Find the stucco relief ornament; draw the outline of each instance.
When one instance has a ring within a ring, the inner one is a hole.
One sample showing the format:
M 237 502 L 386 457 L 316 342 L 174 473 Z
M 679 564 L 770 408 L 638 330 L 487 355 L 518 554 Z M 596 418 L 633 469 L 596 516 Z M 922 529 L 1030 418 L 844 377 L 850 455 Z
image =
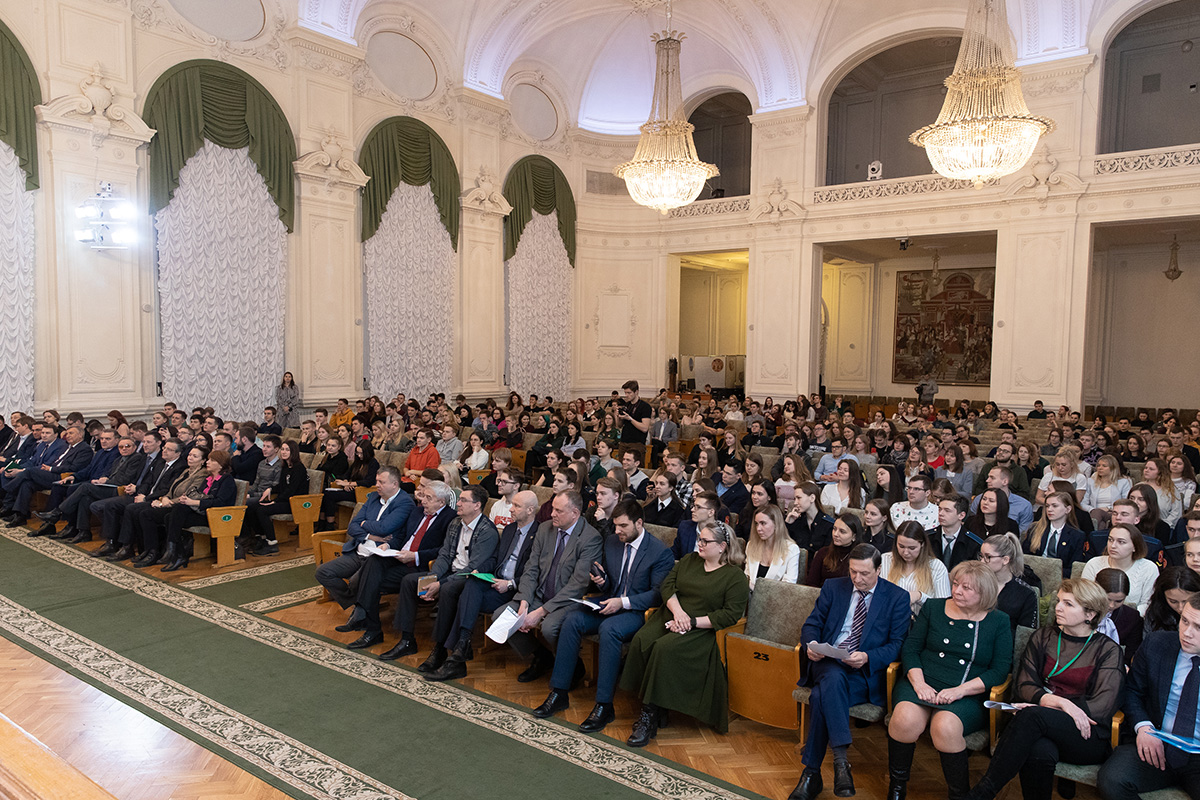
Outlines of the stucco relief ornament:
M 337 183 L 360 187 L 365 186 L 369 178 L 351 157 L 352 152 L 341 143 L 335 133 L 328 133 L 322 140 L 321 149 L 310 152 L 300 157 L 294 164 L 295 169 L 302 175 L 324 179 L 327 192 L 331 191 Z
M 1051 153 L 1047 145 L 1043 143 L 1034 156 L 1029 166 L 1030 174 L 1016 182 L 1008 194 L 1031 190 L 1040 207 L 1046 207 L 1052 186 L 1059 186 L 1068 191 L 1077 191 L 1083 189 L 1083 183 L 1071 173 L 1057 171 L 1058 161 Z
M 141 143 L 147 142 L 156 132 L 148 128 L 136 113 L 116 100 L 115 87 L 104 79 L 101 64 L 95 61 L 88 76 L 78 83 L 79 94 L 61 96 L 37 108 L 38 120 L 47 125 L 89 129 L 93 148 L 99 148 L 110 135 L 117 135 Z
M 760 205 L 754 212 L 753 221 L 760 221 L 765 220 L 778 227 L 786 215 L 797 216 L 803 209 L 799 204 L 789 199 L 787 190 L 783 186 L 782 179 L 777 177 L 771 186 L 766 202 Z
M 463 206 L 502 215 L 507 215 L 512 211 L 512 207 L 496 187 L 496 176 L 487 165 L 482 165 L 475 180 L 475 187 L 467 192 L 463 198 Z

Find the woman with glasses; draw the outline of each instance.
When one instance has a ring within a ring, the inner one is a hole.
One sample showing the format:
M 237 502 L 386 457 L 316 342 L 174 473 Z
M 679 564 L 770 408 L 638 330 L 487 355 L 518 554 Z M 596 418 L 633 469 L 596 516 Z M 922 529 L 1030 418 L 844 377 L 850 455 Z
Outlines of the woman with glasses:
M 716 631 L 734 624 L 744 614 L 749 596 L 749 581 L 742 569 L 745 559 L 741 543 L 728 525 L 711 520 L 701 523 L 697 531 L 697 552 L 684 555 L 660 585 L 664 604 L 654 611 L 632 640 L 620 683 L 621 688 L 637 693 L 644 704 L 627 743 L 640 748 L 653 739 L 668 708 L 690 716 L 725 734 L 729 724 L 727 675 L 717 646 Z
M 987 537 L 981 545 L 979 558 L 993 573 L 1000 588 L 996 607 L 1010 617 L 1013 633 L 1018 626 L 1038 628 L 1038 591 L 1024 581 L 1024 558 L 1019 540 L 1012 532 Z

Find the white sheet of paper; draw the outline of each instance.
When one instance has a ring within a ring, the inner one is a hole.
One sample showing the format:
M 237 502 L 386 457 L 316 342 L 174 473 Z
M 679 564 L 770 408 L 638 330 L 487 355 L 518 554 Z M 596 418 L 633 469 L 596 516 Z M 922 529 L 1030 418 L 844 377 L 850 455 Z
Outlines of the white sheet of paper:
M 502 613 L 494 619 L 485 635 L 498 643 L 503 644 L 522 626 L 525 620 L 525 614 L 518 615 L 512 607 L 506 607 Z
M 1008 712 L 1017 712 L 1019 709 L 1012 705 L 1007 703 L 988 700 L 984 702 L 985 708 L 994 708 Z
M 603 607 L 598 603 L 587 599 L 575 598 L 568 598 L 572 601 L 585 606 L 593 610 L 599 610 Z
M 838 660 L 843 660 L 850 655 L 850 651 L 845 650 L 826 643 L 816 642 L 811 642 L 808 647 L 820 655 Z
M 377 543 L 368 539 L 358 546 L 357 551 L 358 555 L 365 557 L 374 555 L 382 557 L 393 558 L 399 557 L 401 550 L 392 548 L 380 549 Z

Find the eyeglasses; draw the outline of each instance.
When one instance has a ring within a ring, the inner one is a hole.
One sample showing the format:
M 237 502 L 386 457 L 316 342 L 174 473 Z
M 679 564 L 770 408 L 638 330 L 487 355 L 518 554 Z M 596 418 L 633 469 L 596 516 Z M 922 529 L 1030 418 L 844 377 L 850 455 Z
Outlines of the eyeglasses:
M 697 538 L 697 544 L 702 545 L 715 545 L 719 541 L 710 539 L 702 538 Z
M 988 563 L 994 560 L 1004 559 L 1004 556 L 1000 555 L 987 555 L 981 553 L 978 558 L 978 560 L 983 562 Z
M 498 484 L 511 485 L 517 485 L 517 482 L 515 481 L 503 479 L 499 479 L 495 482 Z

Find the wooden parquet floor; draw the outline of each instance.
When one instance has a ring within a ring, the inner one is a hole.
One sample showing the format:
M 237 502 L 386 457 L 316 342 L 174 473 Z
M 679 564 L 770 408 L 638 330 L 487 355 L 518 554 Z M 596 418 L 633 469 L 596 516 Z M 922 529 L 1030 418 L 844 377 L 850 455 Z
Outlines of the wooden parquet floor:
M 222 800 L 229 797 L 244 800 L 285 800 L 288 796 L 263 781 L 154 720 L 6 640 L 0 638 L 0 711 L 62 758 L 120 800 Z

